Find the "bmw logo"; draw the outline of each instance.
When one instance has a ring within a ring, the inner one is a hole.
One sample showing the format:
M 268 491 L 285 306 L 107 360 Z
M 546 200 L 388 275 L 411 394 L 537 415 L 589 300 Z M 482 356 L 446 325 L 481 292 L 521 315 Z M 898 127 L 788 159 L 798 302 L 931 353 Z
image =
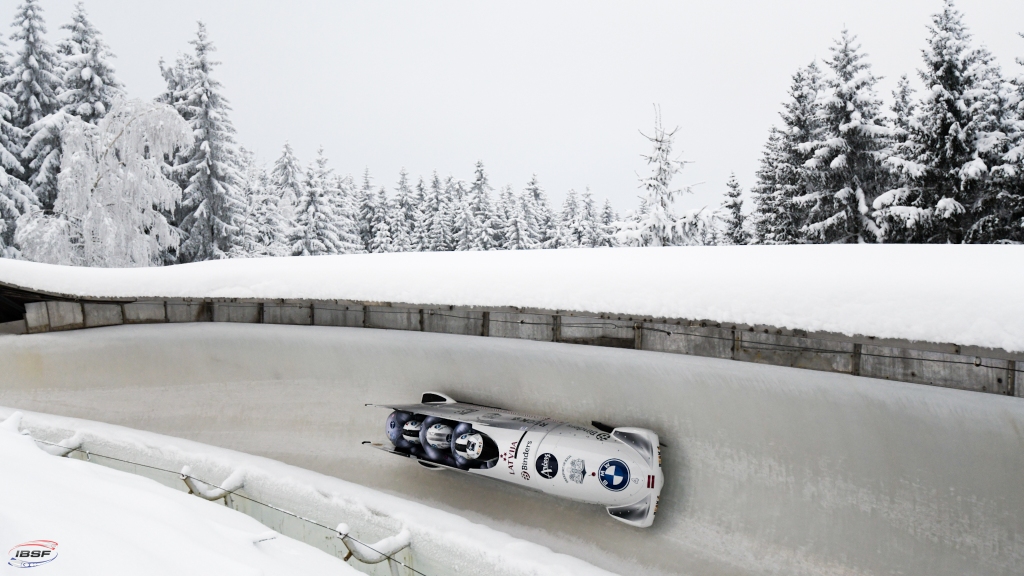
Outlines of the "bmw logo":
M 602 485 L 607 489 L 613 491 L 621 491 L 629 484 L 630 476 L 628 467 L 623 461 L 616 459 L 611 459 L 603 462 L 598 471 L 598 477 Z

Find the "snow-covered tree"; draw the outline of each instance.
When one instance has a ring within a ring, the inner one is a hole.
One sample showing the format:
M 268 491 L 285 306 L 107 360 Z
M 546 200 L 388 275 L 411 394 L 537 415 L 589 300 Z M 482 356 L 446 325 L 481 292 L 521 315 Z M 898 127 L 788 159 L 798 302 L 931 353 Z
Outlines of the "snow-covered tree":
M 278 206 L 280 189 L 271 183 L 271 179 L 264 166 L 257 164 L 253 153 L 240 147 L 239 156 L 241 181 L 240 188 L 245 205 L 239 228 L 233 256 L 282 256 L 290 254 L 288 229 L 283 220 Z
M 589 232 L 583 218 L 578 196 L 574 189 L 569 189 L 559 214 L 558 232 L 555 247 L 560 248 L 574 248 L 585 246 L 585 239 Z
M 616 245 L 615 238 L 616 226 L 616 222 L 620 221 L 619 215 L 614 209 L 609 199 L 606 199 L 602 208 L 599 221 L 600 221 L 602 240 L 598 247 L 612 247 Z
M 16 222 L 21 215 L 38 207 L 37 200 L 30 188 L 20 179 L 25 174 L 19 158 L 21 149 L 19 144 L 23 132 L 12 123 L 16 110 L 16 103 L 4 90 L 3 78 L 10 74 L 10 67 L 6 57 L 6 47 L 0 40 L 0 257 L 15 257 L 18 253 L 13 243 L 15 234 Z
M 500 248 L 507 250 L 535 249 L 538 245 L 536 230 L 532 229 L 533 224 L 527 216 L 529 200 L 526 193 L 517 196 L 509 185 L 502 192 L 502 203 L 505 211 L 504 218 L 504 227 L 501 236 L 503 242 Z
M 582 230 L 580 245 L 583 247 L 593 248 L 607 245 L 607 232 L 602 225 L 600 219 L 591 191 L 587 188 L 581 196 L 580 209 L 580 218 Z
M 881 163 L 888 156 L 891 131 L 882 117 L 881 102 L 875 92 L 876 78 L 871 72 L 855 36 L 844 30 L 831 49 L 832 55 L 828 63 L 832 73 L 827 82 L 828 91 L 824 98 L 820 112 L 822 131 L 818 139 L 801 147 L 813 151 L 815 156 L 805 164 L 820 181 L 821 187 L 796 200 L 809 207 L 808 220 L 802 230 L 809 241 L 828 243 L 871 242 L 879 240 L 879 231 L 871 215 L 871 204 L 883 192 L 888 181 Z
M 294 224 L 295 216 L 295 206 L 302 193 L 301 189 L 303 174 L 301 163 L 295 155 L 290 143 L 286 142 L 283 147 L 281 155 L 275 163 L 271 175 L 273 185 L 279 189 L 279 210 L 285 226 L 290 226 Z
M 388 198 L 384 187 L 382 186 L 377 193 L 371 226 L 374 235 L 371 241 L 370 252 L 375 253 L 396 252 L 395 235 L 402 233 L 397 229 L 398 225 L 398 219 L 395 208 Z
M 372 185 L 369 169 L 365 168 L 363 178 L 363 182 L 356 195 L 357 217 L 359 234 L 363 249 L 367 252 L 373 252 L 373 242 L 377 232 L 375 225 L 382 220 L 380 214 L 381 208 L 378 204 L 378 196 Z
M 823 89 L 821 73 L 816 63 L 812 63 L 794 73 L 789 90 L 789 98 L 781 115 L 784 127 L 771 130 L 761 158 L 756 185 L 751 189 L 754 205 L 754 242 L 761 244 L 792 244 L 803 240 L 802 228 L 807 218 L 807 210 L 804 204 L 796 200 L 807 198 L 820 189 L 820 182 L 815 171 L 805 165 L 813 157 L 813 151 L 805 149 L 808 143 L 818 140 L 821 136 L 820 102 L 819 97 Z
M 16 240 L 26 258 L 50 263 L 110 267 L 135 267 L 161 264 L 163 253 L 177 245 L 178 237 L 164 216 L 181 199 L 182 189 L 163 175 L 161 158 L 190 143 L 192 136 L 189 125 L 168 105 L 136 101 L 119 101 L 95 126 L 78 118 L 71 119 L 63 134 L 64 152 L 59 181 L 59 192 L 52 216 L 34 210 L 19 218 Z
M 696 235 L 700 222 L 696 217 L 699 213 L 687 213 L 680 217 L 675 215 L 673 205 L 677 194 L 690 192 L 690 188 L 674 189 L 672 183 L 673 177 L 682 170 L 685 163 L 672 158 L 672 145 L 676 130 L 665 131 L 658 118 L 652 136 L 643 135 L 653 146 L 652 154 L 644 156 L 651 168 L 651 174 L 641 179 L 641 186 L 645 193 L 643 206 L 645 210 L 637 218 L 620 223 L 617 237 L 622 244 L 629 246 L 667 246 L 695 244 L 698 240 Z
M 550 247 L 557 242 L 557 221 L 551 208 L 545 191 L 540 185 L 535 173 L 528 182 L 524 191 L 526 216 L 530 224 L 530 229 L 536 236 L 536 244 L 541 247 Z
M 58 97 L 62 89 L 62 66 L 58 55 L 44 37 L 46 30 L 42 9 L 37 0 L 24 0 L 16 9 L 11 39 L 18 44 L 10 73 L 3 82 L 9 94 L 16 103 L 12 123 L 23 131 L 21 159 L 26 171 L 24 178 L 45 209 L 52 208 L 57 192 L 57 176 L 60 166 L 60 132 L 67 123 Z
M 749 244 L 749 234 L 745 225 L 746 217 L 742 211 L 742 189 L 734 174 L 731 174 L 727 184 L 727 191 L 721 209 L 720 220 L 723 228 L 722 234 L 727 244 L 740 245 Z
M 291 254 L 297 256 L 310 256 L 336 254 L 346 251 L 338 230 L 339 217 L 335 212 L 335 204 L 332 198 L 332 171 L 321 147 L 314 162 L 307 170 L 296 207 L 296 226 L 291 233 Z
M 421 233 L 419 226 L 423 218 L 421 211 L 421 206 L 423 199 L 422 178 L 420 182 L 421 186 L 415 189 L 410 186 L 407 171 L 402 167 L 399 176 L 399 180 L 396 187 L 394 202 L 397 208 L 395 215 L 397 219 L 392 232 L 396 242 L 396 251 L 409 251 L 417 249 L 420 243 L 419 237 Z
M 905 141 L 899 144 L 887 162 L 897 170 L 901 186 L 886 192 L 874 202 L 877 218 L 889 224 L 892 239 L 920 242 L 964 242 L 972 217 L 972 209 L 982 193 L 989 170 L 984 151 L 987 126 L 991 120 L 989 108 L 995 87 L 991 84 L 993 68 L 990 54 L 971 46 L 971 38 L 960 12 L 956 10 L 951 0 L 946 0 L 941 12 L 933 16 L 924 57 L 924 68 L 918 72 L 926 90 Z
M 491 187 L 482 161 L 477 161 L 475 169 L 474 180 L 467 191 L 462 195 L 462 205 L 460 217 L 457 222 L 461 229 L 456 232 L 459 239 L 457 250 L 490 250 L 496 248 L 496 237 L 497 233 L 494 228 L 494 215 L 491 202 Z
M 218 63 L 210 58 L 215 49 L 208 36 L 205 25 L 200 21 L 195 39 L 190 42 L 194 48 L 194 56 L 182 58 L 168 77 L 171 101 L 193 129 L 194 143 L 184 155 L 180 155 L 171 172 L 185 185 L 183 199 L 177 212 L 179 225 L 185 236 L 178 253 L 179 261 L 186 262 L 228 257 L 238 231 L 237 221 L 243 208 L 238 189 L 237 156 L 234 138 L 234 128 L 228 116 L 231 109 L 228 102 L 220 92 L 221 84 L 211 74 Z
M 435 170 L 432 177 L 430 185 L 426 188 L 422 207 L 423 219 L 421 227 L 421 250 L 428 251 L 447 251 L 452 249 L 451 208 L 450 199 L 445 195 L 446 190 L 443 186 L 440 178 Z
M 85 121 L 94 123 L 104 116 L 118 98 L 123 96 L 122 88 L 115 76 L 113 68 L 109 61 L 113 57 L 98 31 L 89 20 L 82 2 L 78 2 L 75 6 L 71 22 L 61 27 L 70 32 L 69 37 L 58 44 L 58 51 L 64 63 L 63 90 L 58 96 L 64 111 Z

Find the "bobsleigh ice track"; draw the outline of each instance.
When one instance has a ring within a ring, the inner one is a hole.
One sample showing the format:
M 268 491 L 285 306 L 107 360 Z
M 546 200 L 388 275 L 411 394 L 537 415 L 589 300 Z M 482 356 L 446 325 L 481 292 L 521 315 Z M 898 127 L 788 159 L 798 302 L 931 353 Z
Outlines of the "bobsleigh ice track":
M 267 456 L 428 503 L 622 573 L 760 574 L 1024 574 L 1024 402 L 1016 398 L 710 358 L 506 339 L 345 328 L 204 323 L 125 326 L 0 338 L 0 405 L 110 422 Z M 438 390 L 464 401 L 547 415 L 562 420 L 637 426 L 654 429 L 662 438 L 666 484 L 654 527 L 642 531 L 614 522 L 600 507 L 570 502 L 467 475 L 434 472 L 360 445 L 362 440 L 382 440 L 385 412 L 364 403 L 415 402 L 423 390 Z

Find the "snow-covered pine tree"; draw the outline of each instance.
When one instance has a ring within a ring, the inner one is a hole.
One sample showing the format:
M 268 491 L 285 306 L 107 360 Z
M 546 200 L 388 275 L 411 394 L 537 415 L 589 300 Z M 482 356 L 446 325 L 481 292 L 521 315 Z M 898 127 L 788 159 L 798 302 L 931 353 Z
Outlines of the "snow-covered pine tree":
M 783 128 L 771 128 L 757 174 L 758 179 L 751 191 L 754 203 L 754 242 L 761 244 L 790 244 L 803 241 L 801 229 L 807 218 L 807 206 L 797 200 L 806 200 L 821 188 L 813 170 L 806 168 L 806 162 L 813 157 L 813 151 L 807 149 L 807 143 L 820 139 L 821 129 L 819 96 L 822 91 L 821 73 L 817 64 L 813 62 L 798 70 L 792 77 L 788 100 L 781 115 Z
M 374 233 L 369 251 L 373 253 L 396 252 L 392 225 L 397 223 L 397 216 L 394 212 L 394 207 L 388 198 L 384 187 L 382 186 L 377 193 L 371 226 Z
M 3 82 L 11 73 L 9 54 L 5 43 L 0 38 L 0 257 L 16 257 L 19 253 L 13 244 L 17 219 L 25 212 L 37 206 L 35 196 L 21 178 L 25 172 L 20 161 L 20 142 L 23 134 L 12 122 L 16 109 L 16 103 L 7 93 L 9 86 Z
M 875 199 L 873 217 L 879 227 L 881 241 L 889 243 L 898 242 L 913 242 L 918 232 L 916 226 L 917 218 L 906 219 L 908 215 L 920 212 L 915 208 L 908 209 L 903 205 L 911 191 L 913 178 L 905 171 L 892 168 L 892 158 L 885 161 L 890 167 L 889 190 Z M 898 82 L 897 87 L 892 93 L 893 103 L 890 110 L 891 116 L 889 123 L 892 134 L 892 157 L 900 158 L 914 155 L 915 144 L 910 140 L 916 109 L 913 90 L 905 73 Z
M 431 183 L 425 192 L 422 211 L 423 219 L 421 242 L 421 251 L 444 251 L 451 250 L 451 229 L 449 225 L 449 203 L 439 176 L 435 170 L 432 176 Z
M 553 247 L 558 248 L 575 248 L 583 246 L 584 237 L 586 232 L 579 203 L 578 194 L 571 188 L 567 193 L 559 215 L 557 239 Z
M 428 251 L 430 228 L 430 223 L 432 219 L 432 214 L 427 212 L 432 208 L 428 204 L 429 188 L 421 175 L 414 189 L 415 212 L 414 212 L 416 220 L 413 227 L 415 231 L 414 237 L 410 238 L 410 249 L 413 251 Z M 436 198 L 433 206 L 436 208 Z
M 536 235 L 536 244 L 540 247 L 550 247 L 557 242 L 557 221 L 551 208 L 545 191 L 540 185 L 535 173 L 528 182 L 524 191 L 526 201 L 524 205 L 527 211 L 526 215 L 530 223 L 530 228 Z
M 651 175 L 641 179 L 641 187 L 645 190 L 644 205 L 645 210 L 638 218 L 624 222 L 617 234 L 617 238 L 622 244 L 630 246 L 652 246 L 656 247 L 694 244 L 698 241 L 696 234 L 699 222 L 693 218 L 693 212 L 677 218 L 672 208 L 677 194 L 691 192 L 689 187 L 677 190 L 672 187 L 672 180 L 683 168 L 684 162 L 672 158 L 672 145 L 676 130 L 666 131 L 662 127 L 659 116 L 656 120 L 653 136 L 644 135 L 654 147 L 650 156 L 644 156 L 652 170 Z
M 475 168 L 474 180 L 465 194 L 465 199 L 473 213 L 474 228 L 462 232 L 463 236 L 468 238 L 473 250 L 490 250 L 496 248 L 496 239 L 497 233 L 494 227 L 494 214 L 491 199 L 492 188 L 489 183 L 482 161 L 477 161 Z M 471 220 L 464 220 L 465 224 Z
M 606 239 L 606 234 L 600 220 L 600 216 L 598 212 L 590 189 L 587 187 L 581 197 L 580 206 L 580 219 L 582 224 L 583 232 L 580 243 L 581 247 L 586 247 L 591 248 L 605 245 Z
M 343 242 L 338 230 L 338 217 L 335 211 L 332 171 L 328 166 L 328 161 L 321 146 L 314 162 L 307 170 L 296 207 L 296 226 L 291 235 L 291 254 L 297 256 L 309 256 L 337 254 L 343 250 Z
M 727 183 L 727 190 L 725 194 L 725 199 L 722 204 L 720 218 L 723 229 L 722 234 L 726 244 L 741 245 L 748 244 L 750 239 L 745 223 L 747 218 L 742 211 L 742 189 L 733 172 Z
M 191 43 L 195 52 L 194 56 L 180 61 L 187 67 L 175 80 L 186 82 L 172 95 L 176 102 L 176 108 L 193 128 L 194 144 L 184 155 L 180 155 L 171 173 L 186 183 L 179 211 L 179 227 L 186 236 L 178 252 L 179 262 L 186 262 L 225 258 L 233 246 L 238 229 L 237 222 L 243 207 L 238 188 L 237 155 L 234 138 L 234 128 L 228 116 L 231 109 L 228 102 L 220 92 L 221 84 L 211 74 L 219 63 L 211 59 L 211 53 L 216 50 L 208 36 L 205 24 L 199 21 L 196 37 Z
M 65 151 L 60 172 L 59 193 L 52 216 L 34 210 L 19 218 L 16 240 L 26 258 L 51 263 L 111 267 L 151 266 L 160 264 L 164 253 L 178 243 L 177 235 L 164 216 L 182 196 L 181 187 L 164 176 L 161 167 L 163 156 L 191 142 L 192 134 L 187 123 L 168 105 L 136 101 L 120 101 L 95 125 L 73 117 L 63 133 Z
M 290 253 L 286 228 L 278 207 L 278 189 L 271 183 L 271 179 L 264 166 L 257 164 L 254 154 L 243 148 L 239 148 L 240 173 L 242 178 L 240 188 L 246 205 L 239 226 L 238 240 L 235 244 L 232 256 L 252 257 L 265 256 L 283 256 Z
M 798 200 L 809 207 L 808 221 L 802 229 L 808 241 L 826 243 L 874 242 L 879 240 L 879 230 L 870 214 L 871 203 L 885 190 L 888 179 L 881 162 L 888 156 L 891 132 L 881 115 L 881 102 L 874 91 L 878 78 L 872 74 L 855 36 L 844 30 L 831 49 L 832 55 L 828 62 L 832 73 L 827 82 L 828 92 L 823 101 L 820 113 L 822 132 L 818 139 L 801 147 L 814 152 L 814 157 L 805 164 L 820 181 L 820 187 Z
M 975 204 L 983 192 L 988 169 L 981 146 L 990 119 L 988 105 L 992 95 L 992 86 L 986 86 L 991 69 L 990 56 L 984 51 L 973 48 L 961 13 L 947 0 L 941 12 L 933 16 L 924 57 L 924 68 L 919 71 L 920 78 L 929 89 L 924 94 L 906 140 L 897 147 L 887 163 L 897 170 L 902 185 L 881 195 L 874 205 L 879 218 L 889 222 L 895 238 L 913 242 L 959 243 L 965 240 Z
M 609 199 L 606 198 L 602 208 L 599 221 L 601 228 L 602 241 L 597 247 L 612 247 L 616 246 L 615 240 L 616 224 L 620 219 L 619 215 L 614 209 Z
M 502 190 L 500 203 L 503 225 L 501 236 L 502 243 L 498 248 L 506 250 L 522 250 L 536 247 L 536 232 L 530 230 L 531 224 L 527 216 L 527 200 L 526 195 L 516 195 L 511 186 L 507 186 Z
M 506 235 L 509 220 L 516 209 L 516 196 L 511 186 L 506 184 L 499 193 L 494 207 L 492 225 L 495 233 L 494 238 L 494 249 L 504 249 L 508 242 Z
M 373 253 L 373 241 L 377 231 L 374 226 L 380 220 L 378 212 L 382 209 L 378 205 L 378 199 L 377 194 L 373 187 L 368 167 L 364 169 L 363 182 L 356 195 L 357 217 L 359 235 L 364 251 Z
M 60 132 L 67 123 L 58 97 L 62 89 L 62 65 L 58 55 L 44 37 L 46 30 L 42 9 L 37 0 L 24 0 L 16 9 L 11 39 L 19 44 L 9 74 L 3 82 L 16 104 L 12 124 L 22 130 L 21 160 L 26 170 L 24 178 L 44 208 L 48 210 L 52 208 L 57 196 L 57 177 L 60 167 Z
M 418 227 L 423 219 L 421 214 L 422 192 L 422 187 L 414 189 L 410 186 L 407 172 L 404 167 L 400 170 L 399 179 L 395 191 L 394 205 L 398 208 L 394 215 L 399 218 L 392 223 L 393 229 L 392 233 L 396 246 L 396 251 L 414 251 L 419 244 L 420 231 Z
M 69 37 L 59 43 L 57 50 L 62 57 L 65 69 L 63 78 L 64 88 L 59 97 L 64 111 L 88 122 L 94 123 L 104 116 L 112 106 L 116 99 L 123 96 L 122 86 L 115 77 L 114 69 L 109 61 L 113 57 L 98 31 L 89 20 L 82 1 L 75 4 L 71 22 L 61 27 L 70 32 Z
M 301 187 L 303 179 L 303 172 L 300 161 L 296 156 L 289 142 L 286 142 L 279 157 L 275 162 L 271 175 L 273 185 L 278 189 L 279 209 L 283 222 L 286 227 L 294 224 L 295 218 L 295 206 L 301 194 Z
M 364 253 L 359 233 L 358 216 L 358 208 L 355 203 L 356 195 L 353 180 L 350 175 L 339 176 L 335 177 L 331 188 L 332 202 L 335 212 L 336 226 L 340 242 L 338 248 L 340 253 Z

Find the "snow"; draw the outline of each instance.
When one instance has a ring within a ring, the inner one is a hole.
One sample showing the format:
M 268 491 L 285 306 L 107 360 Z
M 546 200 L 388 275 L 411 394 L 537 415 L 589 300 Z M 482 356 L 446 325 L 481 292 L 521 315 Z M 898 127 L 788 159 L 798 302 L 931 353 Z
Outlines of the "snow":
M 57 543 L 55 559 L 37 567 L 49 575 L 110 576 L 140 574 L 178 576 L 182 574 L 253 575 L 359 574 L 339 559 L 303 543 L 273 532 L 252 518 L 231 509 L 167 487 L 149 479 L 78 460 L 56 457 L 40 449 L 30 436 L 19 434 L 17 426 L 20 417 L 16 414 L 0 426 L 0 453 L 4 462 L 0 474 L 0 545 L 5 551 L 26 541 L 49 540 Z M 4 557 L 3 574 L 19 572 Z
M 737 246 L 370 254 L 213 261 L 159 268 L 115 269 L 65 267 L 5 259 L 0 260 L 0 284 L 62 295 L 89 298 L 238 298 L 342 300 L 487 307 L 517 307 L 714 321 L 997 348 L 1024 352 L 1024 299 L 1019 298 L 1019 286 L 1024 285 L 1024 268 L 1013 265 L 1022 255 L 1021 248 L 1007 245 L 799 245 L 795 246 Z
M 36 448 L 31 438 L 0 430 L 0 486 L 0 547 L 34 539 L 56 540 L 65 556 L 50 564 L 77 576 L 132 574 L 197 574 L 191 558 L 204 562 L 202 574 L 290 574 L 349 573 L 341 561 L 283 536 L 253 544 L 276 534 L 256 521 L 226 507 L 163 486 L 146 479 L 82 461 L 57 458 Z M 411 537 L 419 570 L 429 558 L 444 558 L 452 572 L 509 576 L 611 576 L 608 572 L 584 561 L 470 521 L 459 516 L 358 485 L 272 460 L 169 436 L 91 421 L 0 407 L 0 420 L 21 414 L 21 429 L 50 442 L 73 435 L 91 452 L 171 469 L 185 460 L 194 464 L 196 476 L 209 480 L 244 475 L 245 493 L 311 519 L 339 513 L 362 529 L 350 531 L 348 524 L 338 525 L 342 533 L 356 535 L 366 544 L 366 532 L 385 525 L 391 537 L 376 543 L 382 547 Z M 119 557 L 112 548 L 127 542 L 139 553 L 122 554 L 124 570 L 91 560 L 88 566 L 103 566 L 103 571 L 92 572 L 69 560 L 80 553 L 90 559 Z M 373 556 L 369 549 L 360 548 L 358 554 Z M 427 576 L 441 576 L 439 570 L 430 570 Z

